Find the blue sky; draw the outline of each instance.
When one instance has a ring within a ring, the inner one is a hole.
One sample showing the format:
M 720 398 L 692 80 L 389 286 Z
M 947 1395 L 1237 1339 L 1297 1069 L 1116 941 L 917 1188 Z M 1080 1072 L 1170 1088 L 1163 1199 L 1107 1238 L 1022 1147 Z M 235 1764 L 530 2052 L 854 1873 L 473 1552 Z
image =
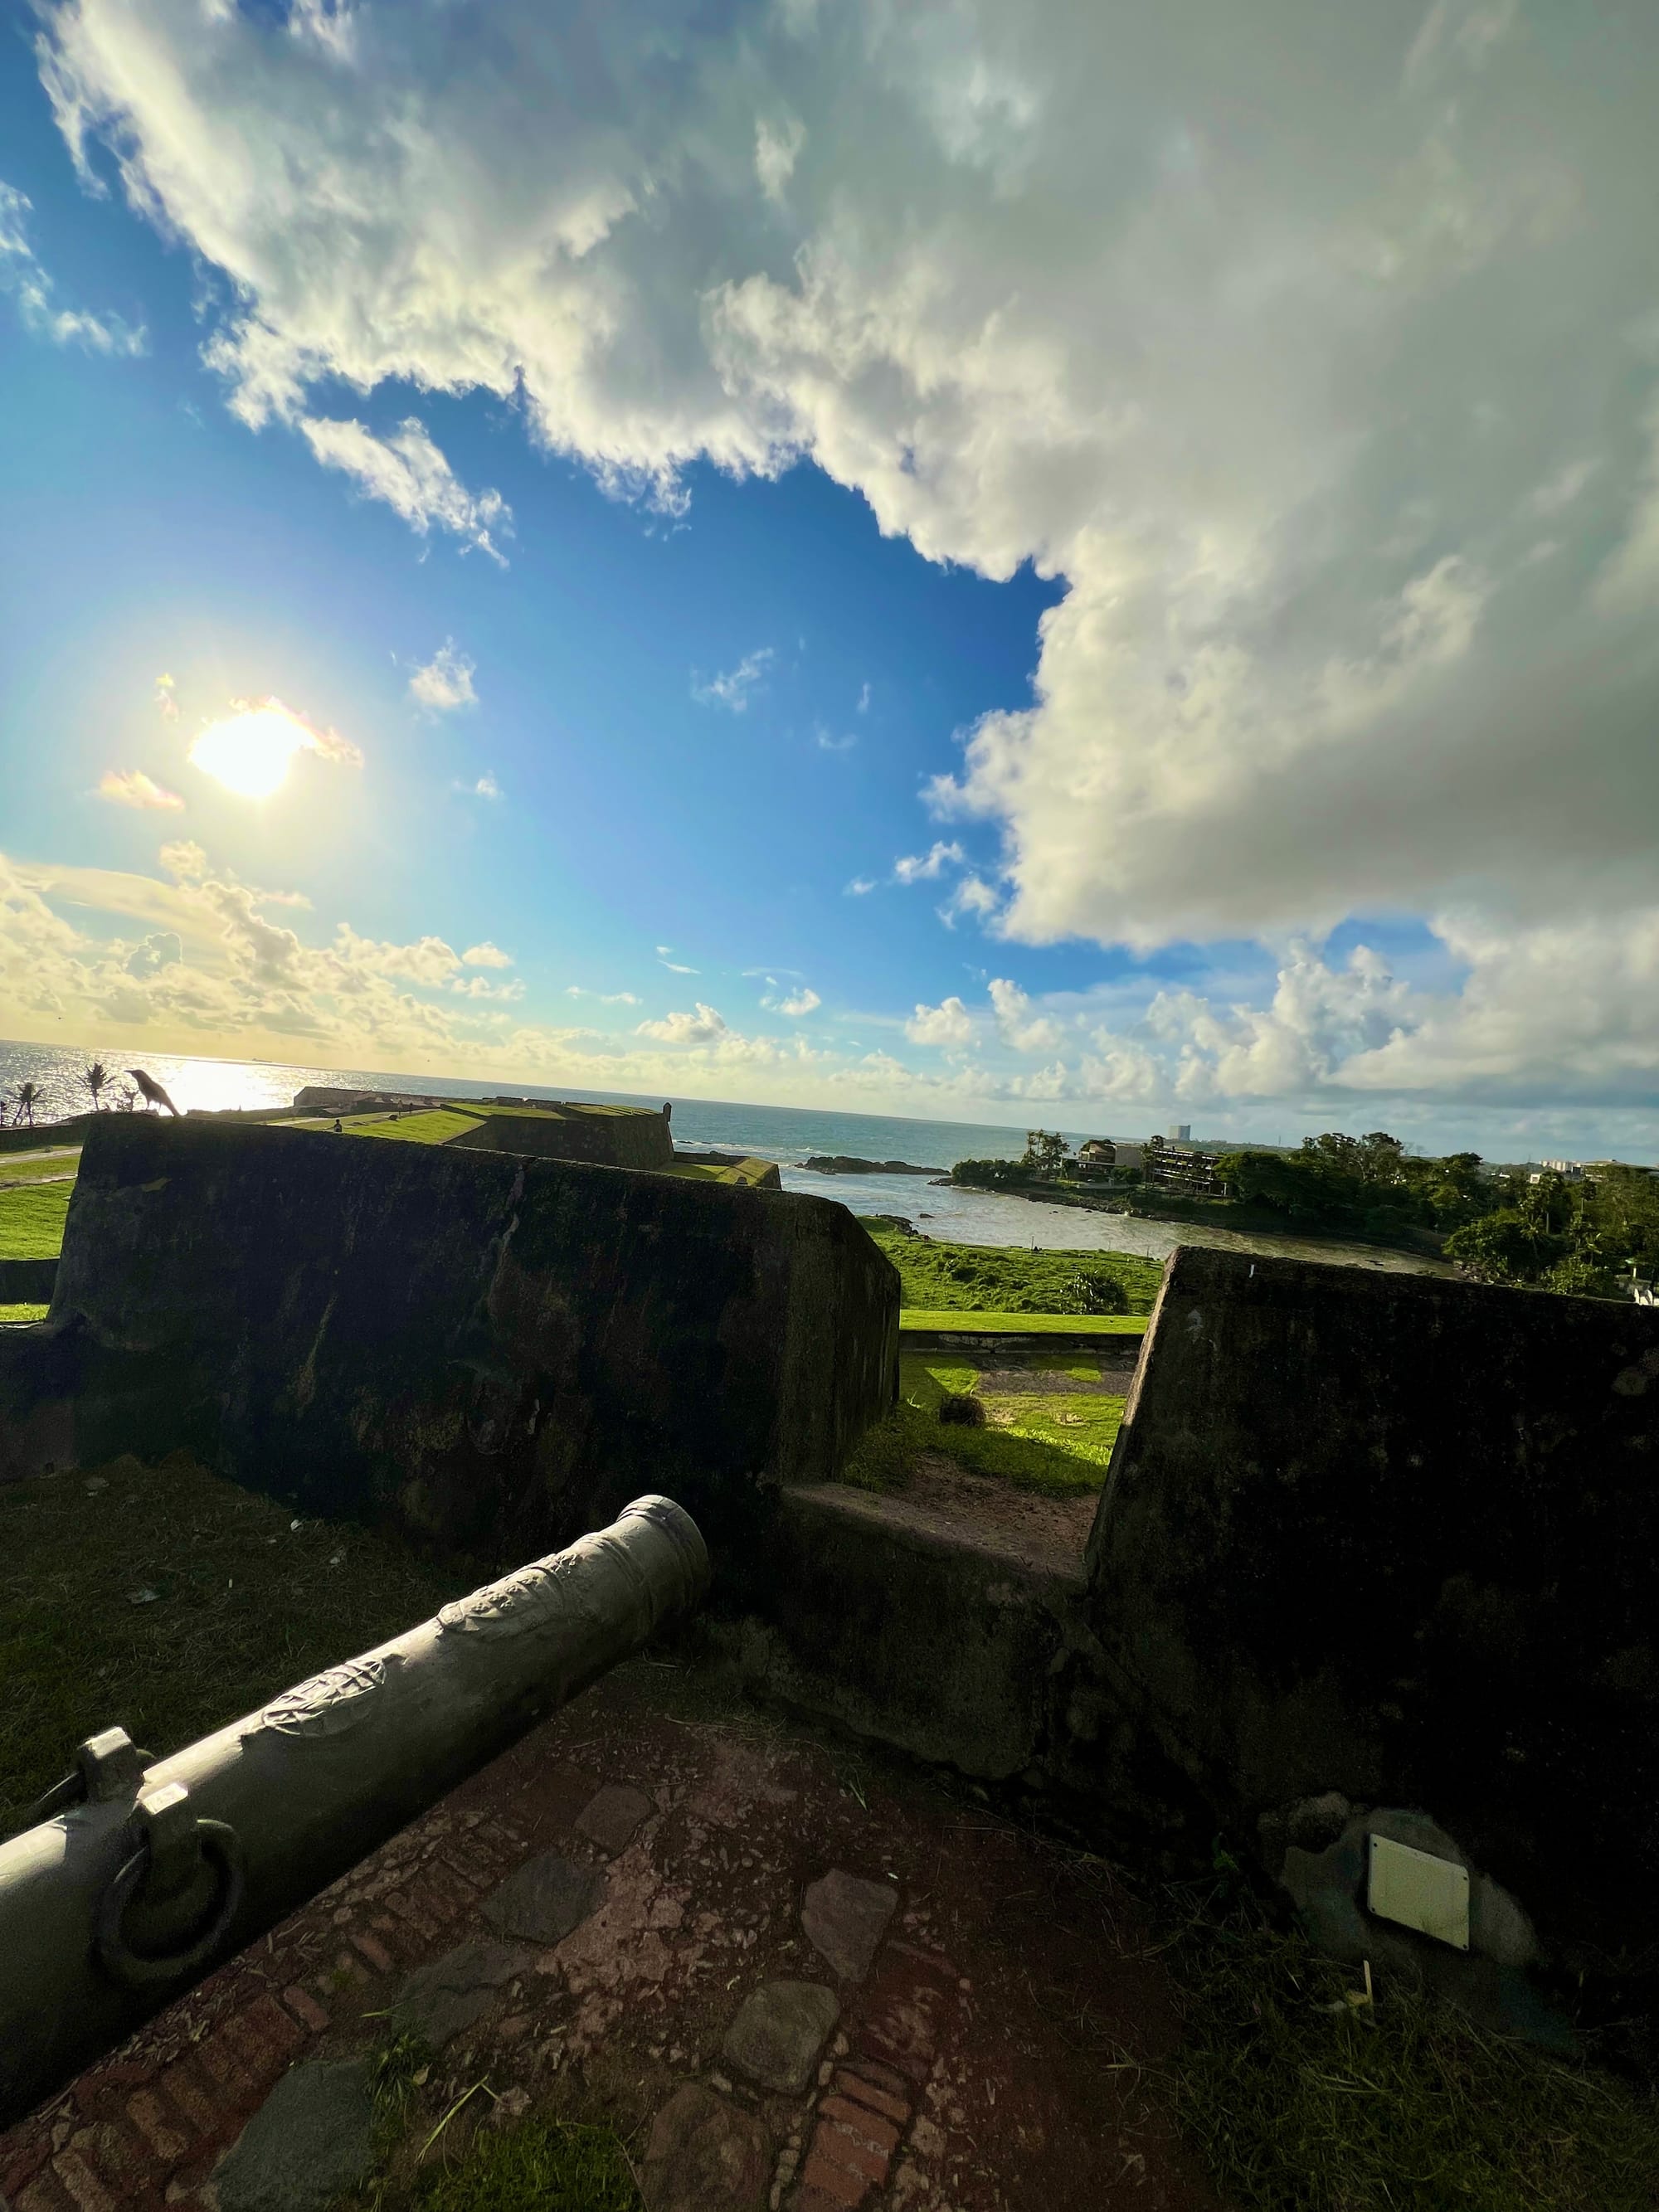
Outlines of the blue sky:
M 1644 109 L 1659 76 L 1659 33 L 1629 26 L 1565 89 L 1557 17 L 1502 0 L 1376 9 L 1360 28 L 1283 0 L 1278 42 L 1231 53 L 1220 2 L 1081 21 L 1060 5 L 664 7 L 444 13 L 308 0 L 204 15 L 192 1 L 47 0 L 0 65 L 0 1035 L 980 1119 L 1139 1130 L 1176 1117 L 1240 1134 L 1385 1125 L 1418 1142 L 1650 1155 L 1659 1145 L 1655 599 L 1659 580 L 1659 326 Z M 248 795 L 250 749 L 276 744 L 279 787 Z

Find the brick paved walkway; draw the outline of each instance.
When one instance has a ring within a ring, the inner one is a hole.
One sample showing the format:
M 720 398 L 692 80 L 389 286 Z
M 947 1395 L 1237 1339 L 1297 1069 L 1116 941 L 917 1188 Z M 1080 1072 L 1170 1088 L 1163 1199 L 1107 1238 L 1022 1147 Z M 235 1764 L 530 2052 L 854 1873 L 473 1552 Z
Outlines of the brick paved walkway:
M 617 1674 L 470 1782 L 0 2140 L 0 2200 L 14 2212 L 150 2212 L 164 2205 L 217 2206 L 212 2172 L 282 2075 L 301 2060 L 361 2051 L 381 2039 L 413 1970 L 447 1959 L 449 1993 L 423 2016 L 436 2051 L 408 2122 L 412 2147 L 474 2081 L 489 2083 L 447 2130 L 444 2149 L 525 2111 L 611 2119 L 625 2138 L 653 2212 L 1223 2212 L 1182 2152 L 1144 2066 L 1168 2060 L 1178 2034 L 1171 1994 L 1127 1898 L 1099 1869 L 1030 1840 L 902 1771 L 719 1705 L 702 1678 L 642 1661 Z M 763 2031 L 757 2044 L 733 2026 L 740 2012 Z M 765 2033 L 788 2014 L 785 2048 Z

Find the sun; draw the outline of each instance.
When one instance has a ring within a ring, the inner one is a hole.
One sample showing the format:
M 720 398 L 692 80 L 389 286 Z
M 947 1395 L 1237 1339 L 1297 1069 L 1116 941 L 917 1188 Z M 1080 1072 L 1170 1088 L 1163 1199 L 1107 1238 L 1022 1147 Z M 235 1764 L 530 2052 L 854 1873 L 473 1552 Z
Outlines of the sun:
M 285 782 L 294 757 L 301 750 L 316 748 L 316 736 L 308 725 L 275 699 L 255 703 L 238 702 L 233 713 L 206 726 L 191 745 L 188 760 L 232 792 L 248 799 L 261 799 L 272 796 Z

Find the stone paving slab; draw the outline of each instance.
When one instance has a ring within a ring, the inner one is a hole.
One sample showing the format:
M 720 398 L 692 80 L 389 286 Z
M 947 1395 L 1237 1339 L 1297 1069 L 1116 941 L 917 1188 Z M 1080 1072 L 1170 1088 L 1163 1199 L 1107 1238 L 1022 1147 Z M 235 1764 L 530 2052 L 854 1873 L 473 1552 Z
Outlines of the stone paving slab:
M 701 1675 L 654 1662 L 618 1668 L 0 2140 L 0 2197 L 13 2212 L 234 2212 L 215 2191 L 225 2152 L 282 2121 L 289 2083 L 364 2057 L 396 2032 L 400 1997 L 425 1991 L 441 2045 L 409 2110 L 410 2156 L 466 2091 L 484 2081 L 445 2130 L 447 2155 L 462 2157 L 474 2130 L 527 2114 L 611 2120 L 628 2144 L 652 2212 L 1224 2212 L 1182 2148 L 1155 2082 L 1179 2035 L 1170 1988 L 1131 1905 L 1107 1874 L 905 1772 L 757 1716 Z M 508 1882 L 554 1854 L 604 1884 L 596 1906 L 550 1945 L 504 1941 L 486 1911 Z M 732 2057 L 732 2030 L 769 1991 L 813 1989 L 790 2064 L 758 2081 Z M 383 2212 L 401 2212 L 399 2168 L 389 2179 Z
M 393 2030 L 418 2033 L 435 2049 L 441 2049 L 489 2008 L 503 1986 L 533 1972 L 538 1962 L 540 1952 L 526 1945 L 471 1942 L 420 1965 L 404 1984 L 389 2009 Z
M 801 1916 L 803 1928 L 810 1942 L 843 1980 L 860 1981 L 867 1973 L 899 1901 L 897 1890 L 890 1884 L 868 1881 L 840 1869 L 834 1869 L 806 1889 Z
M 483 1915 L 501 1934 L 527 1942 L 552 1947 L 563 1940 L 596 1910 L 605 1893 L 605 1880 L 600 1870 L 574 1862 L 556 1852 L 548 1852 L 528 1863 L 508 1878 L 483 1905 Z
M 365 2177 L 372 2166 L 373 2106 L 365 2059 L 302 2063 L 285 2075 L 216 2169 L 212 2179 L 220 2212 L 318 2212 Z
M 725 2056 L 736 2069 L 762 2087 L 787 2094 L 798 2094 L 806 2089 L 841 2008 L 833 1991 L 823 1984 L 789 1980 L 768 1981 L 743 2002 L 721 2045 Z

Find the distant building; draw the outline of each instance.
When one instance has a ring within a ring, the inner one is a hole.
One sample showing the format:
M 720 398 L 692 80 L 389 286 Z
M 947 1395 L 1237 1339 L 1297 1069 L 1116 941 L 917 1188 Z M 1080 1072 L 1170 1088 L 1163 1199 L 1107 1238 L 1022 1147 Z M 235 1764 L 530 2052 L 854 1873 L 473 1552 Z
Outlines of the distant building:
M 1154 1134 L 1146 1140 L 1144 1153 L 1146 1182 L 1156 1187 L 1191 1197 L 1218 1197 L 1226 1195 L 1226 1188 L 1218 1173 L 1218 1155 L 1191 1150 L 1172 1150 L 1169 1141 Z
M 1188 1145 L 1191 1141 L 1191 1124 L 1178 1124 L 1170 1126 L 1167 1132 L 1167 1140 Z
M 1079 1168 L 1085 1174 L 1115 1167 L 1118 1163 L 1118 1147 L 1110 1138 L 1094 1138 L 1085 1141 L 1079 1148 L 1077 1157 Z

